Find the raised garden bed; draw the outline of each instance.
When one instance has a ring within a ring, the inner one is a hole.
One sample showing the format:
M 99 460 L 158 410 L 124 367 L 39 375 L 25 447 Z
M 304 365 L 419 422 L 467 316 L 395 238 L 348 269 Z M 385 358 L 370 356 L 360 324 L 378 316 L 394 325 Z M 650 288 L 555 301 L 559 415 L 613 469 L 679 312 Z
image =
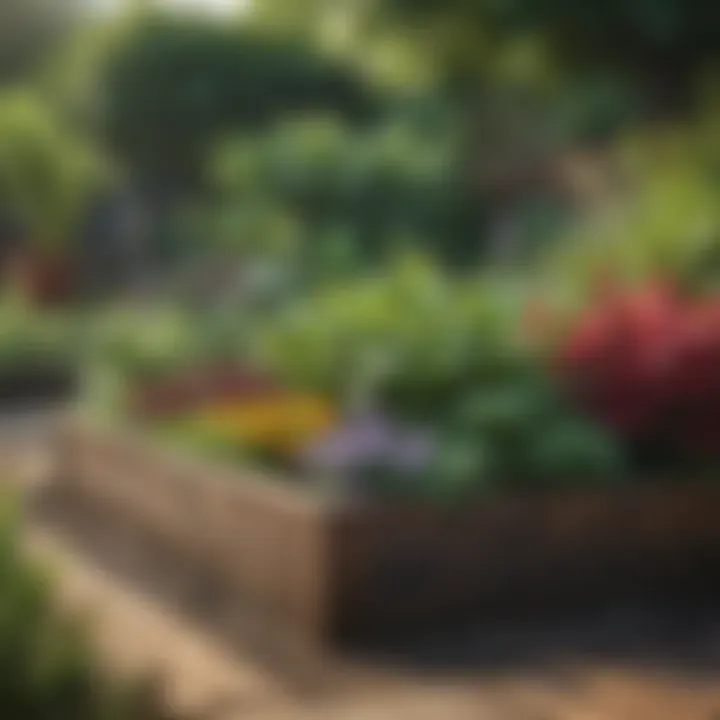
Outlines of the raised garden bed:
M 197 581 L 227 605 L 251 614 L 256 625 L 321 645 L 390 631 L 426 629 L 496 609 L 558 607 L 574 603 L 602 602 L 615 593 L 650 594 L 715 590 L 720 578 L 720 482 L 652 483 L 598 490 L 491 495 L 462 507 L 372 505 L 332 499 L 299 484 L 187 458 L 123 430 L 104 428 L 74 419 L 63 427 L 59 439 L 61 453 L 55 489 L 93 518 L 101 530 L 105 517 L 164 544 L 185 567 L 197 569 Z

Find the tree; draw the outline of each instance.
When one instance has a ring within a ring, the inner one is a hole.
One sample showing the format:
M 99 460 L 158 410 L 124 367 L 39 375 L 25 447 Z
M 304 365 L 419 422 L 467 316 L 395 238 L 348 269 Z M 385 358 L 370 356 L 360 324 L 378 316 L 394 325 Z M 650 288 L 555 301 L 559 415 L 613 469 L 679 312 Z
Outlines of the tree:
M 99 85 L 104 95 L 105 118 L 103 124 L 110 145 L 140 177 L 164 185 L 184 185 L 197 182 L 207 152 L 220 135 L 244 129 L 254 129 L 288 113 L 327 107 L 349 118 L 362 118 L 373 108 L 370 94 L 353 72 L 298 44 L 267 38 L 234 25 L 153 14 L 141 20 L 113 49 L 103 62 Z
M 373 34 L 391 28 L 405 35 L 412 34 L 422 57 L 432 57 L 448 76 L 477 82 L 478 73 L 485 76 L 497 64 L 525 64 L 530 72 L 542 67 L 544 61 L 575 77 L 602 74 L 626 77 L 640 88 L 652 102 L 663 101 L 666 106 L 683 106 L 693 90 L 697 73 L 720 60 L 720 5 L 705 0 L 332 0 L 257 0 L 257 15 L 266 22 L 281 25 L 289 7 L 304 17 L 305 27 L 319 27 L 332 15 L 350 18 L 354 27 L 372 28 Z
M 386 0 L 375 6 L 385 20 L 412 22 L 419 28 L 449 30 L 444 43 L 456 48 L 455 58 L 463 46 L 459 39 L 475 37 L 492 45 L 525 38 L 541 40 L 573 73 L 601 71 L 627 75 L 651 93 L 652 100 L 660 87 L 670 104 L 683 103 L 687 98 L 682 95 L 692 84 L 697 72 L 720 59 L 720 45 L 716 42 L 720 32 L 720 6 L 706 0 L 581 0 L 518 0 L 511 2 L 500 0 Z

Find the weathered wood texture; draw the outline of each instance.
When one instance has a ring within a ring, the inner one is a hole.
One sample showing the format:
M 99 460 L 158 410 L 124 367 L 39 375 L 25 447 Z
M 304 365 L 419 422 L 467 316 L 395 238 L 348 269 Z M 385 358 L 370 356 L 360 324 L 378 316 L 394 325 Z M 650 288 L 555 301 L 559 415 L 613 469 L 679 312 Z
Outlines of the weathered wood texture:
M 121 521 L 138 531 L 148 530 L 188 567 L 203 568 L 196 582 L 251 615 L 257 623 L 323 645 L 351 636 L 371 637 L 375 633 L 431 627 L 485 611 L 562 606 L 566 603 L 603 602 L 610 593 L 649 594 L 715 590 L 720 583 L 720 483 L 645 484 L 630 488 L 489 497 L 463 508 L 377 506 L 333 503 L 298 485 L 244 471 L 185 459 L 144 439 L 75 422 L 64 427 L 59 439 L 60 463 L 56 486 L 90 513 Z

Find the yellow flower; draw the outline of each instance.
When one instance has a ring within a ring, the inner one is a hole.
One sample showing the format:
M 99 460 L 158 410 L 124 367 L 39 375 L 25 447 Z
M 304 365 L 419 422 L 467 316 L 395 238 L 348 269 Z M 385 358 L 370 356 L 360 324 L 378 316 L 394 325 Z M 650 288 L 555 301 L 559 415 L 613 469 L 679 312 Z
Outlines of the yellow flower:
M 229 433 L 236 437 L 239 443 L 262 448 L 291 453 L 332 428 L 335 423 L 335 414 L 330 406 L 320 399 L 314 397 L 298 396 L 283 396 L 256 400 L 237 404 L 211 406 L 200 414 L 204 425 L 217 428 L 224 435 Z

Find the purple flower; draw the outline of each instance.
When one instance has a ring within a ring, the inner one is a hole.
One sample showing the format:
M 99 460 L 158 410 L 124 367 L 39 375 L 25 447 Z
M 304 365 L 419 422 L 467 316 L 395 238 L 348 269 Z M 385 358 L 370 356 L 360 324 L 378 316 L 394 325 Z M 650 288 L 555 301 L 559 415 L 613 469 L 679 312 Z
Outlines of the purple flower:
M 380 469 L 406 473 L 418 473 L 427 465 L 435 450 L 435 440 L 431 433 L 394 425 L 381 415 L 363 415 L 350 421 L 341 429 L 325 437 L 319 442 L 306 449 L 303 460 L 309 469 L 332 473 L 355 474 L 370 470 Z
M 436 438 L 428 431 L 416 431 L 401 438 L 392 453 L 392 465 L 396 468 L 406 472 L 415 473 L 421 472 L 427 467 L 435 453 L 437 446 Z

